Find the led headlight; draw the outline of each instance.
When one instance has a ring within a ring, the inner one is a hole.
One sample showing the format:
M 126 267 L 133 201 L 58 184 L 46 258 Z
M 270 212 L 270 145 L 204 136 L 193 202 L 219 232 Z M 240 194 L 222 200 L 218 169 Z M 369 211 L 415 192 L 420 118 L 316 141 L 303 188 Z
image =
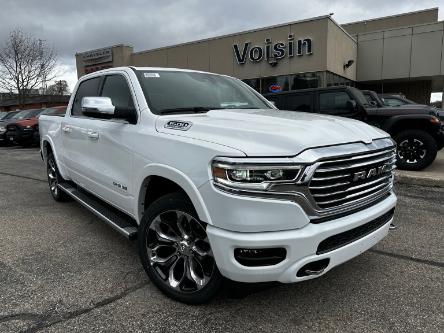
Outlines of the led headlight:
M 288 163 L 241 163 L 221 161 L 215 159 L 212 164 L 212 169 L 213 179 L 216 185 L 237 189 L 252 190 L 259 190 L 263 191 L 268 189 L 272 184 L 282 182 L 291 182 L 296 180 L 300 173 L 302 166 Z

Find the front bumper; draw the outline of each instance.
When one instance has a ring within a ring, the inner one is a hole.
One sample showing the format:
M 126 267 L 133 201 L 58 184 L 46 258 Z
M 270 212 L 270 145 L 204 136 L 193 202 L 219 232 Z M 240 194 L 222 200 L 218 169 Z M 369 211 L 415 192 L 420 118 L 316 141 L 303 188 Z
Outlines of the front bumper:
M 25 143 L 30 143 L 35 141 L 38 142 L 38 137 L 36 140 L 35 131 L 31 129 L 24 129 L 22 130 L 8 131 L 5 133 L 6 141 L 8 142 L 20 144 Z
M 372 247 L 387 235 L 391 219 L 374 231 L 354 241 L 329 252 L 321 254 L 316 254 L 319 244 L 324 240 L 330 237 L 361 226 L 393 210 L 396 204 L 396 197 L 392 192 L 389 197 L 371 207 L 350 215 L 323 223 L 317 224 L 309 223 L 300 229 L 283 231 L 263 232 L 238 232 L 228 231 L 208 224 L 207 232 L 217 265 L 222 275 L 233 280 L 243 282 L 257 282 L 276 281 L 288 283 L 310 279 L 324 274 L 334 267 L 358 255 Z M 241 265 L 234 257 L 234 249 L 239 248 L 273 248 L 282 246 L 287 252 L 286 258 L 281 262 L 275 265 L 269 266 L 249 267 Z M 314 276 L 297 276 L 298 271 L 307 264 L 322 259 L 329 259 L 329 264 L 321 274 Z

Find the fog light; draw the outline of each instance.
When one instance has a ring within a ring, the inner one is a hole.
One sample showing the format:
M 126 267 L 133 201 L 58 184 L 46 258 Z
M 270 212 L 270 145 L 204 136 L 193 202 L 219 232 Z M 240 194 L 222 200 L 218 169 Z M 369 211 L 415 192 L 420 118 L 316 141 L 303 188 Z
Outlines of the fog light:
M 239 248 L 234 249 L 234 256 L 236 260 L 241 264 L 245 266 L 253 267 L 258 266 L 266 266 L 275 265 L 283 261 L 286 257 L 286 248 L 273 248 L 257 249 Z

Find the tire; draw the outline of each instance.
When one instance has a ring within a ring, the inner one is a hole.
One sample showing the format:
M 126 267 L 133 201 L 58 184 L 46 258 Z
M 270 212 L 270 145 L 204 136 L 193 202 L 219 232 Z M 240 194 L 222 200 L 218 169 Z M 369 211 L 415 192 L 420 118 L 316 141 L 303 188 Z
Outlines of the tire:
M 70 197 L 65 193 L 58 188 L 58 184 L 65 181 L 61 176 L 58 170 L 54 156 L 50 151 L 47 157 L 47 175 L 50 192 L 55 201 L 62 202 L 69 201 Z
M 199 220 L 192 204 L 183 193 L 172 193 L 161 197 L 149 206 L 142 219 L 138 234 L 139 255 L 143 266 L 151 281 L 165 294 L 175 300 L 190 304 L 201 304 L 207 302 L 215 296 L 221 287 L 222 277 L 216 265 L 207 236 L 205 225 Z
M 428 133 L 422 130 L 415 130 L 408 130 L 398 133 L 394 138 L 397 143 L 397 168 L 404 170 L 409 170 L 418 171 L 423 169 L 430 165 L 435 160 L 437 153 L 437 144 L 435 139 Z

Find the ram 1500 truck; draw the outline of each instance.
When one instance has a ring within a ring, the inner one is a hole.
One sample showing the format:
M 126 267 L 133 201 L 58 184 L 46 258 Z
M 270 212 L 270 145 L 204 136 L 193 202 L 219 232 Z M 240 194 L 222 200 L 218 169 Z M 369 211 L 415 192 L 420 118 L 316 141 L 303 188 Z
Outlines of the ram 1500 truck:
M 242 282 L 278 281 L 288 283 L 315 278 L 372 247 L 387 235 L 397 200 L 392 188 L 396 154 L 394 143 L 387 133 L 357 120 L 328 116 L 278 110 L 263 97 L 241 81 L 227 76 L 180 69 L 122 67 L 104 70 L 83 76 L 76 85 L 64 117 L 40 117 L 41 152 L 46 166 L 50 192 L 56 201 L 75 199 L 119 232 L 131 239 L 137 238 L 141 262 L 150 279 L 162 292 L 179 301 L 196 304 L 207 301 L 218 291 L 223 277 Z

